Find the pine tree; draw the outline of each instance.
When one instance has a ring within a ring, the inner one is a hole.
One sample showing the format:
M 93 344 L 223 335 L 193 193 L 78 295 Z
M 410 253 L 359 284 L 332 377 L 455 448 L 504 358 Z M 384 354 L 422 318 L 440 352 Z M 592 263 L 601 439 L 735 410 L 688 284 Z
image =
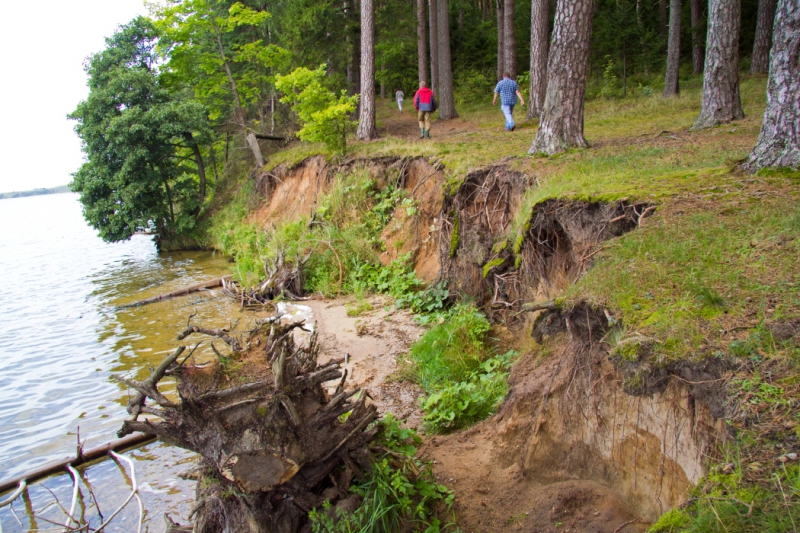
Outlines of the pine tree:
M 800 99 L 800 66 L 797 59 L 800 54 L 800 4 L 795 0 L 779 0 L 776 14 L 767 90 L 767 102 L 759 138 L 755 147 L 744 167 L 751 172 L 767 167 L 788 167 L 796 169 L 800 166 Z
M 681 0 L 670 0 L 669 23 L 669 33 L 667 63 L 665 77 L 665 87 L 663 93 L 663 97 L 677 96 L 679 93 L 679 74 L 680 44 L 681 4 Z
M 704 72 L 702 109 L 691 129 L 698 130 L 714 126 L 744 117 L 740 99 L 738 67 L 741 0 L 709 0 L 709 24 Z
M 760 74 L 767 73 L 769 64 L 769 57 L 777 0 L 759 0 L 758 9 L 756 31 L 750 73 L 753 74 Z
M 359 124 L 356 137 L 361 140 L 370 140 L 378 137 L 375 125 L 375 31 L 374 0 L 361 0 L 361 91 L 359 119 Z
M 531 119 L 540 116 L 543 107 L 547 85 L 547 65 L 549 46 L 549 0 L 532 0 L 531 25 L 530 66 L 530 85 L 529 102 L 527 118 Z
M 543 153 L 550 155 L 574 147 L 588 147 L 583 133 L 584 123 L 584 100 L 586 85 L 586 75 L 592 26 L 592 16 L 593 0 L 558 0 L 555 17 L 555 22 L 548 64 L 548 80 L 546 96 L 537 134 L 528 153 Z

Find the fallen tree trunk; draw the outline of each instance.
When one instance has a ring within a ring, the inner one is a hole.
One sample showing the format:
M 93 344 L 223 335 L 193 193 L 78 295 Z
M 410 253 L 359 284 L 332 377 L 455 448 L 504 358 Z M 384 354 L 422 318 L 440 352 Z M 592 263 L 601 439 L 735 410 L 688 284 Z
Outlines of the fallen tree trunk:
M 202 290 L 216 287 L 223 286 L 225 282 L 232 279 L 231 274 L 217 279 L 199 283 L 174 291 L 131 303 L 119 306 L 115 309 L 122 309 L 136 307 L 188 294 Z
M 55 461 L 16 477 L 0 482 L 0 494 L 17 487 L 21 481 L 25 480 L 29 484 L 50 475 L 63 472 L 69 466 L 76 467 L 100 458 L 106 455 L 111 451 L 118 451 L 145 444 L 155 439 L 155 435 L 150 434 L 136 433 L 87 451 L 82 451 L 74 456 Z
M 204 458 L 205 474 L 199 483 L 194 532 L 199 533 L 237 532 L 272 533 L 295 533 L 307 520 L 308 511 L 321 505 L 328 498 L 332 503 L 349 498 L 350 479 L 360 468 L 369 469 L 367 445 L 378 430 L 370 425 L 377 417 L 377 410 L 359 389 L 345 390 L 346 371 L 342 372 L 339 361 L 317 365 L 318 346 L 315 333 L 306 345 L 295 345 L 293 330 L 303 323 L 281 324 L 275 319 L 258 326 L 247 343 L 229 345 L 247 346 L 244 353 L 235 349 L 231 357 L 247 365 L 251 382 L 231 381 L 220 365 L 194 366 L 178 359 L 183 350 L 177 349 L 143 382 L 119 379 L 138 391 L 126 407 L 133 417 L 123 423 L 120 436 L 136 431 L 150 432 L 168 442 L 200 454 Z M 172 374 L 178 378 L 178 400 L 167 399 L 158 390 L 159 381 Z M 323 384 L 334 380 L 339 382 L 330 394 Z M 200 328 L 190 328 L 183 336 L 204 331 Z M 139 420 L 140 415 L 149 415 L 158 419 Z

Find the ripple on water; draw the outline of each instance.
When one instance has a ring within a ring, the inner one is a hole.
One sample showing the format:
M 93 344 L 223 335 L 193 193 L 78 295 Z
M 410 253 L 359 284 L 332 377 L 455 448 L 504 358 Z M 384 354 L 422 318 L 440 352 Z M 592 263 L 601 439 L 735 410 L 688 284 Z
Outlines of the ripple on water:
M 0 288 L 0 479 L 11 477 L 74 452 L 78 427 L 89 448 L 113 439 L 122 419 L 129 392 L 110 378 L 113 372 L 140 379 L 179 344 L 174 337 L 186 327 L 187 317 L 196 312 L 193 323 L 211 327 L 252 325 L 253 318 L 211 291 L 137 308 L 116 311 L 115 307 L 229 273 L 226 261 L 209 253 L 187 252 L 158 255 L 149 237 L 135 235 L 128 243 L 104 244 L 83 221 L 76 195 L 62 194 L 0 201 L 0 270 L 5 276 Z M 164 510 L 186 515 L 193 492 L 177 475 L 193 455 L 164 445 L 149 445 L 143 455 L 136 451 L 137 477 L 155 490 L 144 494 L 149 515 L 159 519 Z M 119 466 L 108 461 L 88 468 L 86 477 L 105 494 L 121 488 Z M 47 487 L 68 494 L 72 484 L 66 475 L 47 480 Z M 0 515 L 5 532 L 18 527 L 4 508 Z M 37 486 L 30 491 L 34 503 L 44 501 L 50 495 Z M 198 357 L 214 357 L 206 344 L 196 352 Z M 112 502 L 103 502 L 105 508 L 112 508 Z M 173 385 L 166 385 L 165 392 L 175 389 Z

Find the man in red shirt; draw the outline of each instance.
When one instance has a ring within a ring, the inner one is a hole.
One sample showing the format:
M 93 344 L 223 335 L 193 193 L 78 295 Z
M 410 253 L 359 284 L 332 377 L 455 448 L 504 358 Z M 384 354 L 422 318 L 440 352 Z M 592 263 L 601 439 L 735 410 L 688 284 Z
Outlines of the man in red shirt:
M 419 90 L 415 93 L 413 101 L 415 109 L 418 111 L 418 119 L 420 130 L 420 138 L 430 138 L 430 119 L 431 115 L 437 108 L 437 103 L 433 91 L 428 88 L 425 81 L 421 81 Z

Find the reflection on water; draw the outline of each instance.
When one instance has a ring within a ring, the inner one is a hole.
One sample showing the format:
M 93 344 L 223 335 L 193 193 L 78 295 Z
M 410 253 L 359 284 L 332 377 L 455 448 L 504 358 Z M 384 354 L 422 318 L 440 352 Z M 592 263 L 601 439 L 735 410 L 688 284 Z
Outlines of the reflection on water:
M 76 195 L 64 194 L 0 200 L 0 321 L 0 479 L 9 478 L 74 452 L 78 427 L 88 449 L 113 439 L 125 414 L 128 392 L 110 378 L 113 373 L 141 379 L 179 344 L 175 336 L 185 328 L 188 320 L 207 327 L 247 328 L 255 318 L 212 290 L 136 308 L 116 310 L 118 306 L 229 273 L 226 260 L 205 252 L 157 254 L 149 237 L 136 236 L 126 243 L 104 244 L 83 221 Z M 185 462 L 190 454 L 158 444 L 152 444 L 136 452 L 138 479 L 154 489 L 148 508 L 160 532 L 162 510 L 182 508 L 181 500 L 191 499 L 192 493 L 181 495 L 190 485 L 176 477 L 178 470 L 166 468 L 169 464 Z M 116 464 L 108 460 L 88 469 L 86 476 L 107 495 L 112 490 L 102 484 L 112 482 L 115 491 L 123 489 Z M 66 475 L 44 481 L 51 489 L 71 491 L 71 481 Z M 3 509 L 0 514 L 4 531 L 25 530 Z M 199 358 L 214 356 L 206 341 L 194 354 Z M 41 487 L 30 490 L 34 506 Z M 107 472 L 116 472 L 117 479 L 111 481 Z M 19 515 L 23 503 L 14 504 Z

